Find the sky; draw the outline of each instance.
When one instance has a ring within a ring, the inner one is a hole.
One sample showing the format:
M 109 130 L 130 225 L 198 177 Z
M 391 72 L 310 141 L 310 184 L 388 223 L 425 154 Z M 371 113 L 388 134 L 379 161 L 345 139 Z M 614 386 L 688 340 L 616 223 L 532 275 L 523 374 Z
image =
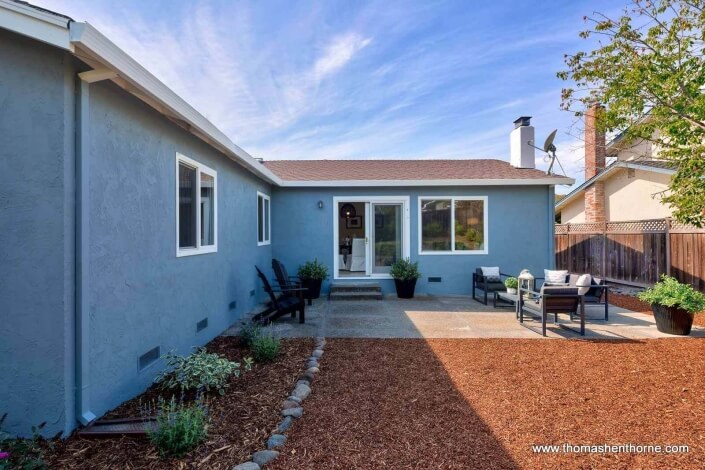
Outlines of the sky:
M 565 84 L 555 77 L 564 67 L 563 54 L 591 48 L 577 34 L 586 27 L 583 17 L 596 11 L 611 13 L 623 2 L 597 0 L 587 1 L 377 1 L 167 1 L 31 0 L 35 4 L 92 24 L 183 98 L 253 156 L 266 159 L 417 158 L 496 158 L 509 160 L 509 134 L 517 117 L 531 115 L 539 147 L 552 129 L 558 129 L 556 140 L 558 159 L 569 176 L 583 181 L 582 125 L 571 113 L 560 110 L 560 90 Z M 545 155 L 537 150 L 537 167 L 547 168 Z M 556 192 L 565 193 L 571 189 L 562 185 Z

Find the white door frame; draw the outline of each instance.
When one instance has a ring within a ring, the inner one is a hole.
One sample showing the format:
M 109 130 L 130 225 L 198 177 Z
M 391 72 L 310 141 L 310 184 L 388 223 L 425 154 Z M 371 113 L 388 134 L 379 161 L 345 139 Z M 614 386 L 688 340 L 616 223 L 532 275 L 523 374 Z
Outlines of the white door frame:
M 361 276 L 347 276 L 339 277 L 339 203 L 350 202 L 365 202 L 365 235 L 367 240 L 370 241 L 370 220 L 374 220 L 370 215 L 370 203 L 398 203 L 402 205 L 403 216 L 402 221 L 402 255 L 405 259 L 410 257 L 410 196 L 334 196 L 333 202 L 333 280 L 340 280 L 391 279 L 390 275 L 386 273 L 371 274 L 371 243 L 367 242 L 366 271 L 367 275 Z

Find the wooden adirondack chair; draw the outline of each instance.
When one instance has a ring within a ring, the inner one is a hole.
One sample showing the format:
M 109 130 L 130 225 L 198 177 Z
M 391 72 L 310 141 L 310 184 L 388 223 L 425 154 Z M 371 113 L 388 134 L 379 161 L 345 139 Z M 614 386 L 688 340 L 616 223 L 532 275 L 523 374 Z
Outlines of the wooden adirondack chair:
M 297 276 L 289 276 L 287 271 L 283 263 L 276 259 L 272 259 L 272 266 L 277 282 L 281 287 L 289 289 L 305 289 L 302 291 L 298 291 L 298 295 L 303 298 L 308 298 L 308 305 L 312 305 L 312 299 L 308 296 L 305 295 L 308 289 L 303 288 L 301 281 Z
M 270 308 L 266 311 L 255 316 L 254 320 L 266 325 L 275 319 L 289 313 L 294 317 L 298 311 L 299 315 L 299 323 L 305 323 L 305 303 L 303 297 L 299 295 L 295 295 L 295 293 L 304 291 L 307 289 L 295 288 L 285 288 L 280 286 L 276 289 L 272 287 L 267 278 L 257 266 L 255 266 L 259 277 L 263 284 L 263 288 L 270 298 Z M 277 293 L 285 294 L 279 296 L 278 297 Z

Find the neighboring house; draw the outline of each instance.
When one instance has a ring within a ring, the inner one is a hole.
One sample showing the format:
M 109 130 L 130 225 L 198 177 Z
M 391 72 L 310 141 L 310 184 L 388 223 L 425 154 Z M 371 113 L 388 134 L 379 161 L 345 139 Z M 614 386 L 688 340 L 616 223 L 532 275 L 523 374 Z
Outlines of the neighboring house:
M 499 160 L 353 161 L 257 161 L 232 142 L 206 119 L 90 25 L 19 2 L 0 0 L 0 247 L 0 314 L 2 319 L 0 413 L 8 412 L 7 431 L 27 434 L 31 426 L 46 420 L 46 432 L 71 431 L 79 422 L 84 424 L 147 388 L 162 365 L 159 356 L 171 350 L 182 354 L 209 341 L 250 311 L 263 299 L 254 268 L 255 264 L 269 271 L 272 257 L 280 258 L 292 272 L 304 261 L 317 258 L 330 268 L 334 282 L 378 280 L 386 293 L 394 290 L 388 272 L 391 262 L 404 256 L 419 262 L 422 274 L 417 291 L 435 294 L 469 294 L 473 269 L 499 264 L 505 272 L 518 273 L 523 267 L 535 271 L 554 265 L 553 241 L 554 185 L 573 183 L 570 178 L 549 176 L 534 168 L 533 131 L 527 118 L 520 119 L 512 133 L 511 163 Z M 346 237 L 353 240 L 354 267 L 344 254 Z
M 608 222 L 629 221 L 670 217 L 672 210 L 660 200 L 668 189 L 671 176 L 675 173 L 670 162 L 658 159 L 658 149 L 650 142 L 642 141 L 626 144 L 620 135 L 605 145 L 605 136 L 597 130 L 595 123 L 595 107 L 586 112 L 585 121 L 585 182 L 556 202 L 557 219 L 562 223 Z M 606 164 L 607 158 L 613 158 L 612 163 Z

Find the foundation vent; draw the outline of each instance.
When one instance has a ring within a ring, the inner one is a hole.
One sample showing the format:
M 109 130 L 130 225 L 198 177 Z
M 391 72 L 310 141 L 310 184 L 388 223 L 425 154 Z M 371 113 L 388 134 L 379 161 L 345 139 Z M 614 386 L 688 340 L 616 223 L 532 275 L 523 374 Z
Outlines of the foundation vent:
M 207 317 L 197 322 L 196 327 L 196 331 L 197 333 L 207 328 L 208 326 L 208 319 Z
M 142 371 L 150 366 L 156 362 L 160 357 L 160 347 L 158 346 L 140 356 L 138 360 L 138 371 Z
M 428 282 L 434 282 L 438 283 L 442 282 L 442 278 L 440 277 L 429 277 L 428 280 Z

